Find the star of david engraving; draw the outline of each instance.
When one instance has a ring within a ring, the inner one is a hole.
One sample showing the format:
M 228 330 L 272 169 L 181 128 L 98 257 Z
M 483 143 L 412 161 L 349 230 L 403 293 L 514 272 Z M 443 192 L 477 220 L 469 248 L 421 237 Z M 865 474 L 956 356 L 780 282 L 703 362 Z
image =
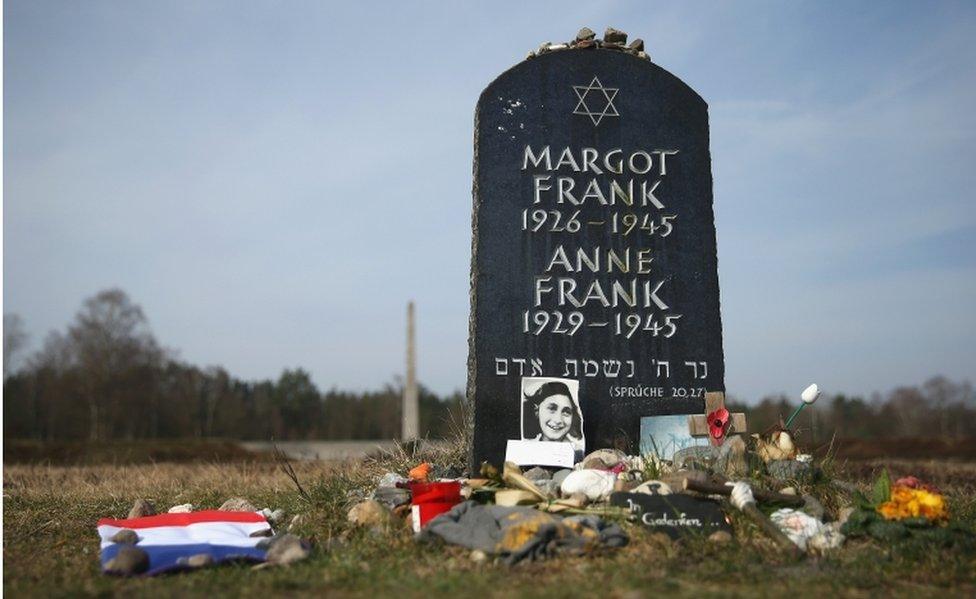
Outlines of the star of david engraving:
M 572 114 L 588 116 L 597 127 L 604 117 L 620 117 L 613 102 L 620 88 L 608 88 L 603 86 L 598 77 L 596 75 L 588 86 L 572 86 L 579 100 Z

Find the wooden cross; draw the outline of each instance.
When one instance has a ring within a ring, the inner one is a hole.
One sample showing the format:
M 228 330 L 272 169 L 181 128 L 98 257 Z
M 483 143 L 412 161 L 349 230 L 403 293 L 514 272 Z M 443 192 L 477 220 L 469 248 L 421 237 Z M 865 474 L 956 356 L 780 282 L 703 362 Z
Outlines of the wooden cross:
M 707 415 L 712 412 L 724 406 L 725 397 L 724 392 L 706 392 L 705 397 L 705 414 L 697 414 L 689 416 L 689 432 L 692 437 L 710 437 L 709 426 L 707 420 Z M 744 434 L 747 430 L 747 425 L 745 413 L 731 413 L 729 426 L 726 432 L 726 437 L 733 434 Z

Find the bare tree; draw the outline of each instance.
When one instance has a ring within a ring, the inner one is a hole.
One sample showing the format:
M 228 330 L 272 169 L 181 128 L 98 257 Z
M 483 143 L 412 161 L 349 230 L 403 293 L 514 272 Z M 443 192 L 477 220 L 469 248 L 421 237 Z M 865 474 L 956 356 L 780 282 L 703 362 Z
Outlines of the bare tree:
M 77 315 L 68 335 L 74 348 L 83 381 L 83 393 L 89 409 L 89 436 L 93 441 L 109 436 L 109 431 L 104 429 L 111 425 L 106 410 L 111 410 L 114 414 L 127 413 L 123 420 L 128 435 L 133 435 L 138 405 L 133 405 L 131 389 L 127 389 L 125 374 L 139 368 L 160 364 L 163 354 L 150 331 L 143 310 L 131 301 L 125 292 L 119 289 L 105 290 L 86 300 Z

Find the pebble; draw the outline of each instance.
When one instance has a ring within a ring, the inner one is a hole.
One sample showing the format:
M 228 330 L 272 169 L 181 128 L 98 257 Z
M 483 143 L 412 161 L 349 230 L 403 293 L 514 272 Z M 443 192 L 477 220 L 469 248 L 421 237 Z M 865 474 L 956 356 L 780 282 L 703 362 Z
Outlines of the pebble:
M 199 568 L 213 565 L 215 561 L 212 555 L 205 553 L 197 554 L 191 556 L 186 559 L 186 565 L 192 568 Z
M 130 519 L 156 515 L 156 510 L 154 505 L 151 501 L 143 499 L 136 499 L 126 518 Z
M 272 510 L 269 508 L 264 508 L 258 511 L 267 519 L 269 523 L 277 525 L 278 523 L 283 522 L 286 514 L 283 509 Z
M 768 473 L 774 478 L 778 480 L 797 480 L 806 477 L 811 473 L 812 469 L 811 464 L 792 460 L 772 460 L 766 463 Z
M 527 471 L 523 475 L 528 479 L 533 481 L 548 480 L 552 479 L 550 473 L 546 470 L 540 467 L 534 467 Z
M 411 498 L 410 490 L 393 487 L 379 487 L 372 493 L 372 498 L 390 509 L 410 502 Z
M 114 558 L 107 563 L 105 567 L 105 571 L 112 574 L 127 576 L 144 573 L 149 569 L 149 556 L 145 551 L 137 547 L 129 546 L 123 546 Z
M 373 528 L 387 526 L 390 520 L 390 511 L 376 500 L 367 500 L 354 505 L 347 514 L 348 521 L 358 526 L 364 526 Z
M 825 513 L 825 509 L 821 502 L 811 495 L 806 494 L 802 496 L 804 503 L 803 511 L 816 518 L 822 520 Z
M 723 530 L 719 530 L 712 533 L 708 538 L 709 541 L 715 543 L 720 544 L 730 543 L 733 539 L 732 535 L 727 531 Z
M 259 509 L 246 499 L 241 497 L 232 497 L 223 503 L 217 510 L 222 511 L 255 512 Z
M 585 26 L 579 30 L 576 37 L 576 41 L 591 40 L 595 38 L 595 32 Z
M 267 551 L 266 558 L 266 563 L 270 565 L 287 565 L 307 558 L 310 553 L 309 547 L 297 536 L 290 534 L 285 534 L 273 538 Z
M 308 518 L 305 514 L 296 514 L 291 520 L 289 524 L 289 529 L 299 527 L 305 524 Z
M 130 529 L 122 529 L 113 535 L 109 540 L 115 543 L 129 545 L 134 545 L 139 542 L 139 538 L 136 532 Z
M 581 469 L 609 470 L 611 466 L 607 464 L 604 460 L 598 457 L 588 458 L 582 462 Z
M 473 550 L 470 555 L 471 562 L 480 563 L 485 563 L 488 559 L 488 555 L 484 551 L 480 550 Z
M 682 449 L 674 453 L 672 460 L 675 469 L 679 469 L 686 468 L 693 464 L 703 465 L 713 460 L 718 456 L 719 448 L 709 445 L 705 446 L 693 446 Z
M 779 491 L 780 494 L 789 495 L 793 495 L 793 496 L 797 495 L 797 490 L 795 487 L 789 486 L 784 488 Z
M 269 537 L 273 536 L 273 532 L 271 528 L 266 528 L 252 532 L 249 536 L 253 538 L 264 537 Z
M 561 485 L 567 476 L 573 472 L 573 470 L 567 469 L 562 469 L 555 472 L 552 476 L 552 480 L 557 486 Z
M 604 43 L 626 44 L 627 34 L 611 27 L 608 27 L 605 31 L 603 39 Z
M 746 445 L 745 441 L 741 435 L 733 435 L 725 440 L 718 453 L 716 461 L 716 469 L 733 479 L 745 476 L 748 472 L 748 465 L 746 457 Z
M 406 478 L 394 472 L 386 472 L 380 477 L 377 487 L 395 487 L 399 484 L 404 484 L 408 482 Z
M 183 504 L 175 505 L 168 509 L 168 513 L 191 513 L 194 509 L 194 505 L 191 503 L 187 503 Z
M 597 468 L 604 468 L 608 469 L 613 467 L 627 459 L 627 455 L 621 451 L 613 449 L 598 449 L 585 456 L 582 462 L 582 469 Z M 591 462 L 598 465 L 590 466 L 586 465 Z M 596 460 L 602 462 L 601 466 Z
M 600 470 L 579 470 L 571 473 L 564 479 L 560 486 L 561 492 L 565 497 L 577 493 L 583 493 L 591 501 L 605 501 L 613 491 L 616 478 L 616 474 Z

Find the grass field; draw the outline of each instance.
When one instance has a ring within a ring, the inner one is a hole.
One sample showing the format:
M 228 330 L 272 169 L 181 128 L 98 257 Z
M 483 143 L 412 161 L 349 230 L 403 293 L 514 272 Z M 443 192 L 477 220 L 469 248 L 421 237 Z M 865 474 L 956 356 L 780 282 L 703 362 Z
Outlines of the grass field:
M 671 544 L 630 525 L 631 545 L 613 553 L 587 558 L 563 558 L 509 568 L 495 563 L 474 563 L 466 550 L 440 544 L 417 544 L 405 527 L 377 535 L 349 528 L 344 513 L 361 489 L 369 486 L 382 465 L 375 462 L 346 465 L 306 462 L 293 464 L 309 499 L 304 499 L 273 461 L 237 463 L 66 466 L 18 465 L 4 467 L 3 537 L 4 592 L 8 597 L 101 595 L 171 597 L 199 596 L 267 597 L 272 595 L 350 597 L 526 596 L 531 597 L 772 596 L 808 597 L 839 596 L 872 597 L 884 595 L 912 597 L 976 596 L 976 553 L 936 548 L 908 541 L 893 548 L 866 541 L 851 541 L 828 557 L 790 562 L 748 522 L 734 517 L 735 542 L 720 546 L 698 538 Z M 215 508 L 230 496 L 244 496 L 260 507 L 282 508 L 305 519 L 292 530 L 314 542 L 312 558 L 286 568 L 255 570 L 244 564 L 153 578 L 119 579 L 100 575 L 95 521 L 102 516 L 124 517 L 135 498 L 150 498 L 163 510 L 174 504 L 190 502 L 201 508 Z M 914 474 L 941 486 L 948 494 L 954 514 L 972 528 L 976 520 L 976 465 L 953 462 L 853 462 L 837 470 L 849 480 L 865 483 L 884 465 L 895 475 Z

